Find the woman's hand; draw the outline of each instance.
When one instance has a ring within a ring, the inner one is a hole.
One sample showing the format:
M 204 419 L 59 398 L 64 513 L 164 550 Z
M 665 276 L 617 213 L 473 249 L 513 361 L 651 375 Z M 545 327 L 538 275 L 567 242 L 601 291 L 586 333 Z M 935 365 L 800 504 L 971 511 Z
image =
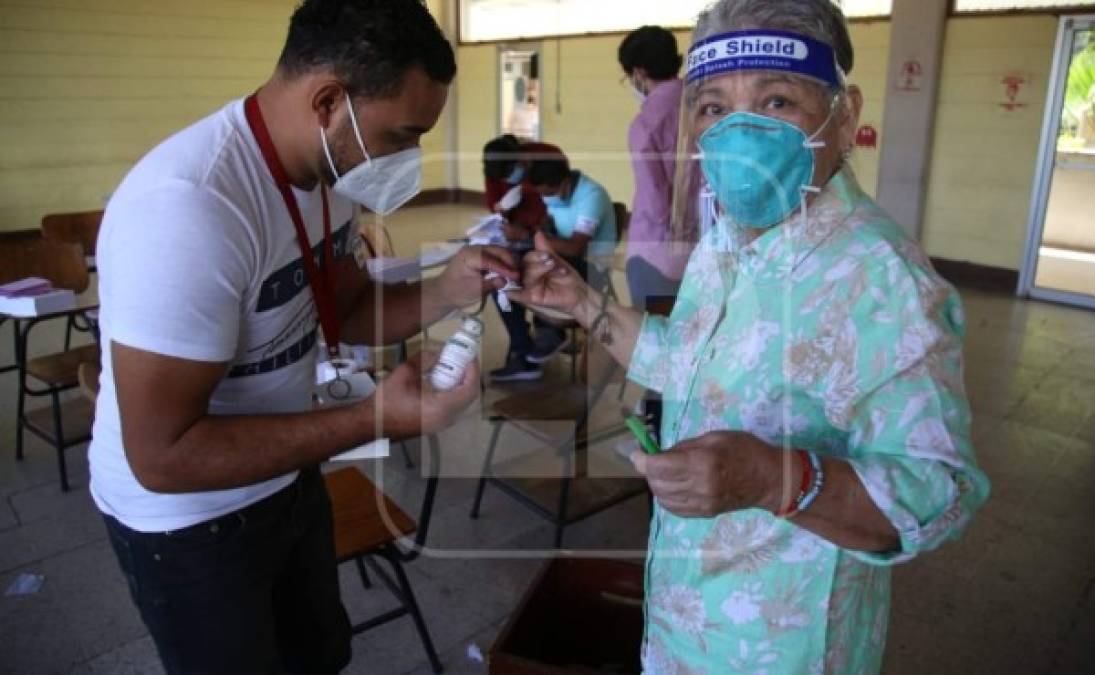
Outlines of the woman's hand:
M 541 230 L 534 235 L 535 249 L 525 255 L 521 291 L 508 293 L 511 299 L 534 308 L 540 307 L 560 311 L 575 317 L 584 304 L 586 304 L 593 292 L 577 272 L 559 256 L 553 252 L 547 238 Z
M 446 301 L 454 307 L 463 307 L 479 300 L 486 294 L 502 288 L 508 280 L 520 281 L 520 276 L 516 267 L 513 254 L 505 247 L 493 246 L 467 246 L 460 250 L 437 279 L 437 287 Z M 484 276 L 491 272 L 497 273 L 498 277 L 488 281 L 484 281 Z
M 784 501 L 782 497 L 784 471 L 791 471 L 793 491 L 798 489 L 797 478 L 802 474 L 794 454 L 781 452 L 749 433 L 733 431 L 719 431 L 684 441 L 657 456 L 635 452 L 630 458 L 637 470 L 646 477 L 651 490 L 663 508 L 681 517 L 711 518 L 724 513 L 751 508 L 763 508 L 776 513 Z M 782 461 L 785 456 L 790 462 L 785 469 Z

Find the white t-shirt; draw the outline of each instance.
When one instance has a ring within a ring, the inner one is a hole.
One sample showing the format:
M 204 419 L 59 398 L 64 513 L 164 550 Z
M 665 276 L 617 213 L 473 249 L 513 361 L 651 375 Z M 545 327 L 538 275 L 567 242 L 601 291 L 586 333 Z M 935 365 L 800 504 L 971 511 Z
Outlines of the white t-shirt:
M 270 495 L 293 481 L 296 472 L 258 484 L 230 490 L 182 494 L 161 494 L 148 491 L 135 479 L 124 450 L 109 347 L 112 342 L 182 359 L 229 364 L 229 372 L 213 392 L 208 409 L 211 415 L 276 414 L 306 411 L 310 408 L 317 338 L 317 315 L 293 224 L 245 118 L 242 101 L 237 101 L 163 142 L 138 163 L 115 192 L 106 211 L 97 246 L 103 367 L 90 453 L 91 493 L 100 510 L 139 532 L 160 532 L 180 529 L 239 509 Z M 310 193 L 294 189 L 316 256 L 322 251 L 322 202 L 318 187 Z M 336 259 L 344 253 L 355 215 L 351 202 L 329 194 Z

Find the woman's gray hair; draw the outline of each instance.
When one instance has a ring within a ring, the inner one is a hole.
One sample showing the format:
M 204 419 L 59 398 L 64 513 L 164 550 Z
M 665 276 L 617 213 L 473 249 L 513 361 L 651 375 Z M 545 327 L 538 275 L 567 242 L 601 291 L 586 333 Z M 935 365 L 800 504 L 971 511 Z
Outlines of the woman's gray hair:
M 719 0 L 699 14 L 693 40 L 698 41 L 722 33 L 738 30 L 759 29 L 777 29 L 798 33 L 822 42 L 834 48 L 837 61 L 845 74 L 850 73 L 854 65 L 854 51 L 843 11 L 831 0 Z

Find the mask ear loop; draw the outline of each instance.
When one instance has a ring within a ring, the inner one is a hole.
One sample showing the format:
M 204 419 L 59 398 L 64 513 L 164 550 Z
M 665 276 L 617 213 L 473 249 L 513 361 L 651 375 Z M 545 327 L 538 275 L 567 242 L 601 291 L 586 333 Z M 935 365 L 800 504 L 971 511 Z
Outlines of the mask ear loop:
M 830 104 L 830 111 L 825 121 L 820 126 L 815 133 L 808 137 L 804 143 L 803 147 L 812 151 L 824 148 L 828 146 L 827 142 L 817 139 L 834 119 L 837 108 L 837 104 L 841 96 L 840 91 L 832 97 Z M 802 224 L 804 227 L 807 223 L 807 194 L 802 194 Z M 821 188 L 811 185 L 802 185 L 799 190 L 804 193 L 820 194 Z M 812 175 L 811 180 L 815 179 Z
M 372 159 L 363 140 L 356 118 L 351 98 L 348 92 L 346 92 L 346 98 L 351 122 L 354 134 L 367 163 L 371 163 Z
M 329 145 L 324 128 L 320 125 L 320 130 L 323 148 L 325 155 L 336 181 L 340 179 L 340 176 L 338 172 L 329 148 Z

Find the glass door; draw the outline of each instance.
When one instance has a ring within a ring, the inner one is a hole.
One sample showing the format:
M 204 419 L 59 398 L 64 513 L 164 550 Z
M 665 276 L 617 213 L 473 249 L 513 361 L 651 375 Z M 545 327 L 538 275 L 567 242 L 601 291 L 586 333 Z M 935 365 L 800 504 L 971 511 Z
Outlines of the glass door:
M 512 134 L 524 140 L 540 140 L 541 129 L 540 110 L 541 85 L 539 71 L 539 51 L 535 49 L 513 49 L 503 48 L 499 50 L 500 66 L 499 127 L 502 134 Z
M 1091 307 L 1095 307 L 1095 17 L 1067 17 L 1062 19 L 1043 134 L 1042 153 L 1032 208 L 1031 231 L 1020 287 L 1021 293 L 1037 298 Z

